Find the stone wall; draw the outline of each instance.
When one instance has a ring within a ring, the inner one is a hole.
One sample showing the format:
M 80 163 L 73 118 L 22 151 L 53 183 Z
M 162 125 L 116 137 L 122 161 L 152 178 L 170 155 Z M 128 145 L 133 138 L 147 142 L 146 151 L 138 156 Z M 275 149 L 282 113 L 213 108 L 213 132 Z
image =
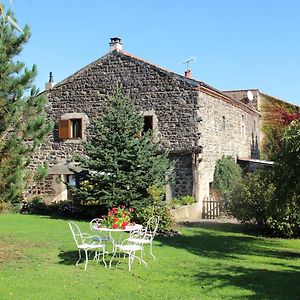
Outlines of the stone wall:
M 233 105 L 223 100 L 209 95 L 200 91 L 197 103 L 198 113 L 202 119 L 198 126 L 201 133 L 200 142 L 203 147 L 200 159 L 199 168 L 199 180 L 201 188 L 201 198 L 203 199 L 208 196 L 209 190 L 209 183 L 213 181 L 214 172 L 216 161 L 224 155 L 231 156 L 234 158 L 241 157 L 251 157 L 251 150 L 255 143 L 259 141 L 259 115 L 251 110 Z
M 172 185 L 171 186 L 171 196 L 174 197 L 178 197 L 186 195 L 193 195 L 193 178 L 192 159 L 191 154 L 184 154 L 182 155 L 171 155 L 171 158 L 173 162 L 175 167 L 174 170 L 174 180 Z

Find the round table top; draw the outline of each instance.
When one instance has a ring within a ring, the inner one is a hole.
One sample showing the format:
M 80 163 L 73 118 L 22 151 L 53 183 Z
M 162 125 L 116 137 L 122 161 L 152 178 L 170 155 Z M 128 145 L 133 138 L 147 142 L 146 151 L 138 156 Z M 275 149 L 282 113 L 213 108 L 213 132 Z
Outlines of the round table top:
M 122 228 L 113 229 L 115 228 L 109 228 L 103 227 L 93 226 L 93 229 L 100 231 L 109 232 L 129 232 L 135 230 L 140 230 L 144 227 L 140 224 L 136 224 L 131 226 L 126 226 L 124 229 Z

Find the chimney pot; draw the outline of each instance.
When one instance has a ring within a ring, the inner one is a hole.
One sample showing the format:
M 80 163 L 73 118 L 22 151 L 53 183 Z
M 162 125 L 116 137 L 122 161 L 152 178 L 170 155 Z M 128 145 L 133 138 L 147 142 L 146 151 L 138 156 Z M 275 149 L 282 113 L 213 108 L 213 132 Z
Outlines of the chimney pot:
M 55 84 L 55 83 L 53 79 L 53 74 L 51 71 L 49 74 L 49 80 L 50 81 L 46 82 L 45 87 L 45 91 L 47 91 L 51 89 Z
M 191 73 L 190 69 L 187 69 L 185 72 L 185 76 L 189 78 L 191 78 Z
M 115 50 L 118 51 L 122 50 L 122 46 L 121 39 L 117 37 L 113 37 L 115 38 L 110 38 L 111 42 L 110 40 L 109 47 L 109 52 L 111 52 Z

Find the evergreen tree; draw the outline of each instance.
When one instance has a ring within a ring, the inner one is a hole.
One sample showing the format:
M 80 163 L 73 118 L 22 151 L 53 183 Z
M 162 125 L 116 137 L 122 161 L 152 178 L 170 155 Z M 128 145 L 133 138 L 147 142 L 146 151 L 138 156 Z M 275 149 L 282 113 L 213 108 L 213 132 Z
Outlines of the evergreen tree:
M 82 201 L 82 204 L 93 204 L 111 206 L 123 204 L 138 207 L 150 201 L 149 195 L 147 189 L 152 186 L 163 187 L 166 183 L 166 174 L 170 166 L 166 153 L 162 152 L 158 143 L 153 142 L 152 132 L 143 133 L 143 117 L 135 108 L 132 102 L 121 94 L 120 90 L 117 89 L 114 96 L 110 98 L 109 106 L 101 117 L 96 120 L 91 126 L 91 137 L 85 145 L 85 156 L 78 158 L 83 168 L 89 171 L 85 180 L 81 184 L 80 188 L 75 190 L 75 194 L 76 198 Z
M 30 31 L 27 24 L 22 31 L 18 29 L 17 22 L 11 9 L 5 13 L 1 3 L 0 26 L 0 192 L 0 202 L 8 202 L 12 203 L 17 202 L 23 199 L 28 183 L 28 179 L 32 177 L 40 178 L 39 174 L 30 174 L 27 167 L 30 163 L 30 158 L 34 151 L 41 143 L 51 128 L 51 124 L 46 121 L 46 115 L 44 111 L 45 101 L 45 97 L 38 95 L 39 91 L 33 85 L 33 81 L 37 73 L 37 69 L 35 65 L 29 70 L 25 68 L 23 63 L 16 60 L 17 56 L 21 53 L 23 46 L 28 40 L 30 36 Z M 45 171 L 38 167 L 39 173 L 43 173 Z

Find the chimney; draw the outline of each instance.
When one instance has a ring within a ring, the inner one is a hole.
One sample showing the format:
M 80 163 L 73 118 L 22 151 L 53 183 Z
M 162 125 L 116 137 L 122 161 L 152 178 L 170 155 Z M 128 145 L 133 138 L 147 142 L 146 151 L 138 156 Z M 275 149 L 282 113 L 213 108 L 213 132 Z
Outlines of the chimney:
M 45 83 L 45 91 L 47 91 L 51 89 L 55 84 L 55 82 L 53 80 L 53 75 L 51 71 L 49 74 L 49 81 Z
M 109 52 L 111 52 L 115 50 L 118 51 L 122 50 L 122 46 L 121 39 L 117 37 L 113 37 L 115 38 L 110 38 L 111 42 L 110 40 L 109 47 Z
M 187 69 L 185 72 L 185 76 L 189 78 L 191 78 L 191 73 L 190 69 Z

